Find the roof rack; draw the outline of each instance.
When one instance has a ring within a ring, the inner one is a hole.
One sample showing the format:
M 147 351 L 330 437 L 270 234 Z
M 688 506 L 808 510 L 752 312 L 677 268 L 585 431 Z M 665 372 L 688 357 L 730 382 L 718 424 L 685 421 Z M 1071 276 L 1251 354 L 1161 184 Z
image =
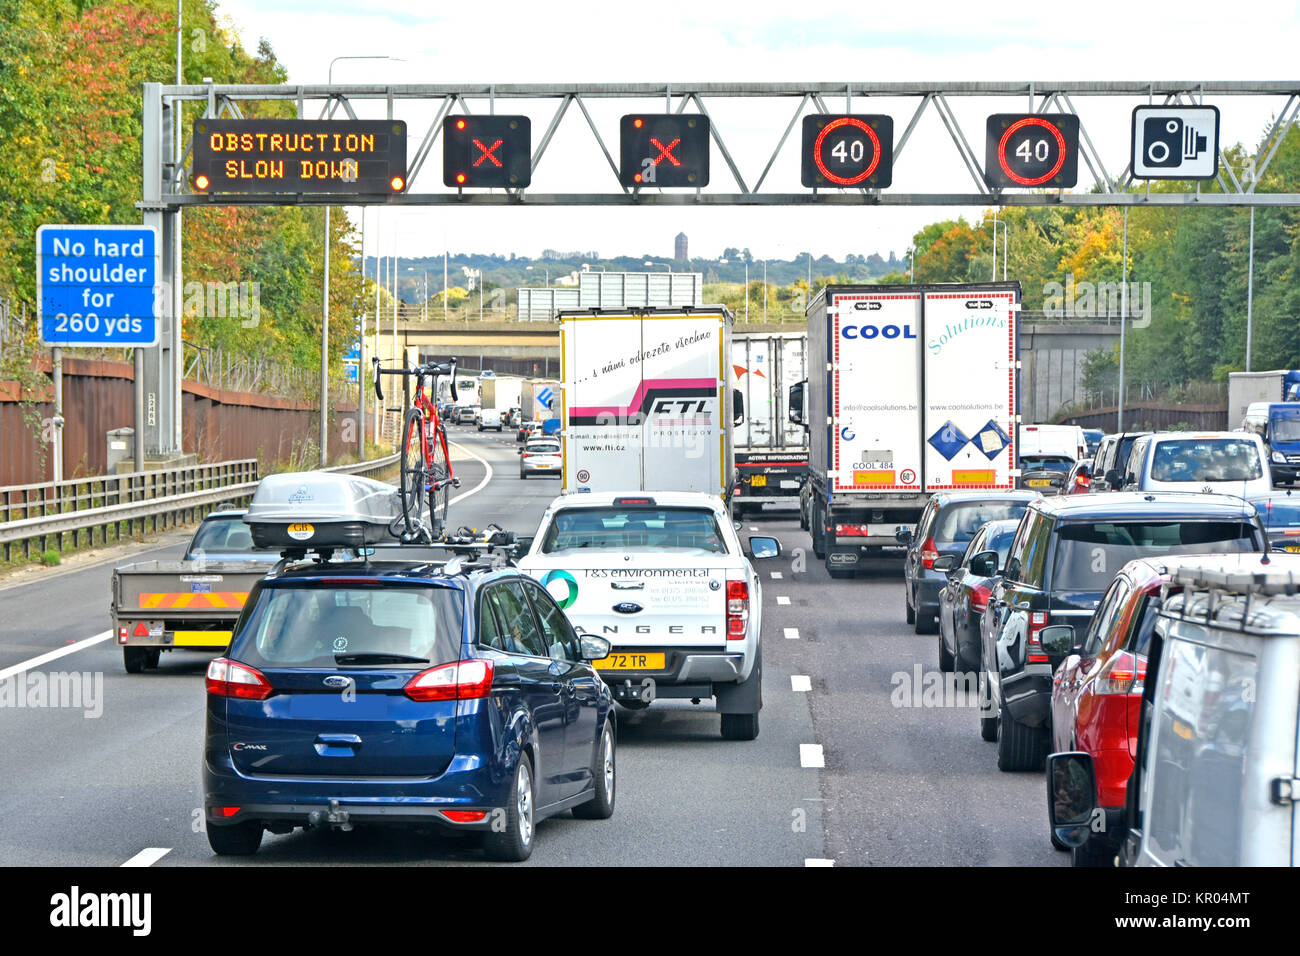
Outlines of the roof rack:
M 1160 612 L 1162 616 L 1207 624 L 1211 622 L 1222 625 L 1230 622 L 1215 619 L 1220 610 L 1242 598 L 1240 618 L 1233 622 L 1237 631 L 1246 632 L 1257 600 L 1279 596 L 1288 596 L 1300 593 L 1300 561 L 1283 559 L 1275 564 L 1276 559 L 1265 552 L 1257 565 L 1251 568 L 1220 566 L 1190 566 L 1176 568 L 1162 587 Z M 1167 599 L 1172 591 L 1179 588 L 1183 590 L 1183 599 L 1176 608 L 1171 607 Z M 1206 597 L 1205 603 L 1194 609 L 1189 606 L 1199 593 Z
M 431 542 L 383 542 L 358 549 L 368 564 L 371 556 L 381 551 L 408 552 L 414 549 L 430 549 L 451 551 L 453 556 L 441 565 L 445 574 L 456 574 L 501 567 L 514 566 L 518 541 L 516 533 L 491 524 L 481 532 L 464 526 L 453 534 L 445 534 Z M 313 563 L 323 564 L 329 561 L 337 547 L 330 546 L 283 548 L 281 556 L 272 573 L 283 571 L 294 563 L 310 559 Z M 427 566 L 435 566 L 439 562 L 429 562 Z

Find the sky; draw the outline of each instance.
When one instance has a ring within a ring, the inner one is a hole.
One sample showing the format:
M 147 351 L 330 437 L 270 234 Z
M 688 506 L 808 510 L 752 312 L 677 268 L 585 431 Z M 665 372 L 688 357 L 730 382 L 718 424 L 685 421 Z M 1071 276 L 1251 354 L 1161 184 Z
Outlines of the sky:
M 1203 81 L 1280 79 L 1294 73 L 1298 4 L 1262 0 L 1240 14 L 1217 4 L 1092 0 L 1064 19 L 1057 4 L 973 4 L 968 2 L 780 3 L 544 2 L 429 3 L 409 0 L 219 0 L 217 12 L 250 50 L 267 37 L 295 83 L 325 83 L 334 57 L 385 56 L 396 60 L 340 60 L 333 65 L 334 83 L 555 83 L 826 82 L 998 80 L 1044 84 L 1057 80 Z M 980 219 L 981 208 L 658 207 L 388 208 L 365 216 L 366 254 L 441 255 L 444 250 L 538 256 L 543 249 L 595 251 L 602 255 L 671 256 L 676 233 L 687 233 L 692 256 L 719 256 L 726 246 L 748 247 L 757 259 L 905 253 L 913 234 L 926 223 L 958 215 Z M 751 187 L 766 165 L 798 101 L 704 100 L 712 119 Z M 611 191 L 618 188 L 580 112 L 570 108 L 534 178 L 532 192 Z M 937 113 L 929 110 L 895 165 L 894 191 L 971 193 L 974 185 Z M 1131 98 L 1074 99 L 1075 104 L 1112 177 L 1128 162 Z M 1220 97 L 1222 143 L 1257 140 L 1284 98 Z M 1022 111 L 1025 99 L 960 98 L 950 102 L 977 155 L 983 157 L 984 119 L 989 113 Z M 799 181 L 799 125 L 775 161 L 764 191 L 805 192 Z M 663 107 L 663 97 L 654 100 L 590 102 L 592 117 L 616 151 L 620 113 Z M 892 115 L 897 139 L 912 115 L 917 99 L 855 96 L 852 112 Z M 530 115 L 535 147 L 557 102 L 497 100 L 496 112 Z M 443 192 L 440 143 L 411 187 L 413 192 Z M 411 152 L 434 116 L 432 109 L 401 106 L 396 116 L 407 120 Z M 711 191 L 739 192 L 717 148 L 712 153 Z M 832 112 L 845 108 L 840 96 L 826 102 Z M 1092 183 L 1081 163 L 1079 190 Z M 358 117 L 383 116 L 379 105 Z

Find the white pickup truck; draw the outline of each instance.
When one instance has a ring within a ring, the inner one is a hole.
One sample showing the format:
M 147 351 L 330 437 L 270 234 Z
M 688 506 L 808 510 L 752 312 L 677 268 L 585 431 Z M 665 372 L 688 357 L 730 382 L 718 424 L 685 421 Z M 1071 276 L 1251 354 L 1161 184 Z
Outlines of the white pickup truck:
M 575 627 L 611 641 L 614 651 L 595 665 L 621 705 L 642 710 L 654 699 L 715 699 L 724 739 L 751 740 L 758 736 L 762 667 L 761 628 L 763 588 L 749 558 L 776 558 L 781 552 L 776 539 L 754 536 L 744 548 L 721 497 L 701 492 L 655 492 L 578 493 L 555 499 L 544 514 L 537 534 L 517 564 L 548 588 Z

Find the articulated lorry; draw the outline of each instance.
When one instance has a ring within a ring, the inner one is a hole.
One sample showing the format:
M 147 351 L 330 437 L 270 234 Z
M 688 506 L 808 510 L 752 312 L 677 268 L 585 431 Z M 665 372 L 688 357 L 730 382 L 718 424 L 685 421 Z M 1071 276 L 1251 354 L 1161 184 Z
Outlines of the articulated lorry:
M 731 369 L 733 385 L 741 395 L 745 419 L 734 428 L 735 459 L 739 477 L 731 509 L 738 517 L 747 510 L 760 510 L 765 502 L 796 504 L 808 468 L 808 434 L 802 426 L 790 421 L 786 405 L 790 387 L 807 378 L 806 358 L 808 337 L 806 331 L 794 333 L 755 332 L 733 333 L 731 340 Z
M 915 528 L 929 494 L 940 491 L 1014 489 L 1017 475 L 1019 283 L 900 285 L 830 285 L 808 306 L 808 382 L 790 390 L 790 418 L 809 427 L 809 516 L 814 552 L 833 576 L 848 577 L 863 560 L 901 547 Z
M 561 407 L 564 492 L 643 491 L 696 491 L 720 495 L 729 500 L 737 482 L 731 431 L 739 395 L 728 398 L 731 314 L 724 306 L 688 309 L 593 310 L 561 313 L 562 364 Z

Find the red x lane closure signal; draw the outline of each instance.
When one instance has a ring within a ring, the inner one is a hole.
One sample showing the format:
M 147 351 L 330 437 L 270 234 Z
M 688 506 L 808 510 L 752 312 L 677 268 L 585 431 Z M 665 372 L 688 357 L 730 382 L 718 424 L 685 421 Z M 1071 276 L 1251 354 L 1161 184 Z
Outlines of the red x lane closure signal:
M 498 138 L 491 147 L 487 147 L 478 139 L 473 139 L 473 144 L 483 153 L 476 159 L 472 165 L 476 167 L 480 166 L 485 159 L 490 160 L 498 169 L 503 167 L 502 162 L 494 155 L 494 151 L 502 144 L 503 140 Z
M 665 147 L 656 137 L 651 137 L 649 142 L 661 152 L 653 159 L 653 165 L 658 166 L 663 159 L 667 159 L 673 166 L 680 167 L 681 163 L 673 156 L 672 151 L 681 141 L 680 137 L 674 139 Z
M 444 118 L 442 131 L 444 138 L 444 184 L 460 188 L 485 187 L 523 188 L 531 182 L 531 124 L 528 116 L 498 115 L 484 116 L 454 115 Z

